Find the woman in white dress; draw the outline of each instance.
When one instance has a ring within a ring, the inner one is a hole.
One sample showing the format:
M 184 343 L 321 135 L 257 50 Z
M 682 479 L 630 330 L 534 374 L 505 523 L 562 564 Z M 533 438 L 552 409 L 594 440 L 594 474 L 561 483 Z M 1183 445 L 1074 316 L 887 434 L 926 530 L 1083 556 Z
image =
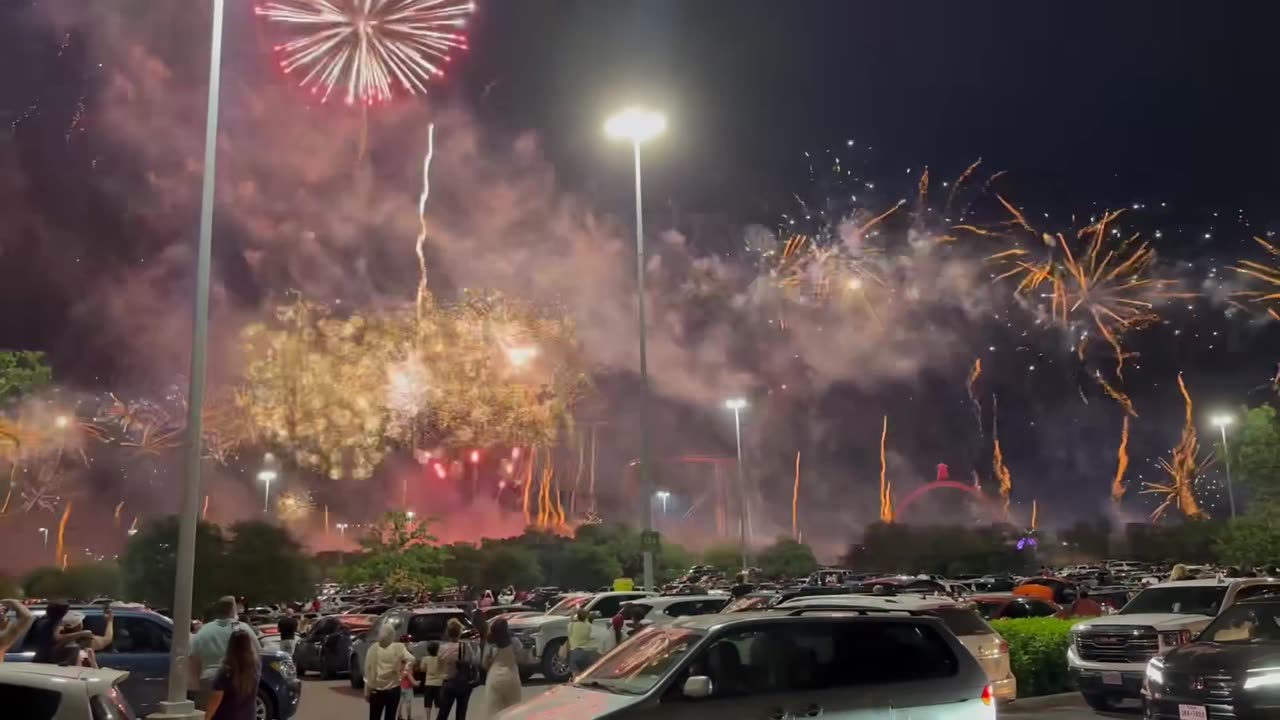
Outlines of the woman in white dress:
M 522 689 L 519 672 L 517 650 L 513 643 L 506 619 L 498 618 L 489 629 L 488 642 L 485 647 L 483 666 L 487 672 L 485 685 L 487 689 L 489 712 L 491 716 L 520 702 Z

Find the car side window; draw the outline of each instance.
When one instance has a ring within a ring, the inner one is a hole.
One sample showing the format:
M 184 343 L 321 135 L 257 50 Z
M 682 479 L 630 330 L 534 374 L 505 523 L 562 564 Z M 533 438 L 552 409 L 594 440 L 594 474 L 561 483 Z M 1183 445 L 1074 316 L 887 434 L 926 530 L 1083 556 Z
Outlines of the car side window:
M 1043 601 L 1035 600 L 1026 601 L 1028 608 L 1028 617 L 1044 617 L 1054 615 L 1056 612 L 1053 607 Z
M 317 622 L 311 631 L 310 636 L 311 640 L 321 640 L 333 632 L 334 628 L 334 621 L 330 619 L 326 619 Z
M 592 608 L 591 611 L 599 614 L 603 618 L 611 618 L 619 612 L 622 602 L 636 598 L 618 595 L 601 598 Z
M 52 720 L 57 714 L 62 698 L 61 693 L 52 690 L 0 683 L 0 707 L 5 708 L 7 717 L 11 712 L 13 717 L 34 720 Z
M 106 652 L 127 653 L 166 653 L 170 651 L 171 633 L 160 624 L 143 617 L 119 616 L 114 619 L 114 629 L 113 642 Z
M 1280 585 L 1268 584 L 1257 584 L 1250 586 L 1241 588 L 1237 593 L 1235 597 L 1235 602 L 1248 598 L 1256 597 L 1273 596 L 1280 594 Z
M 1026 601 L 1022 600 L 1014 600 L 1007 605 L 1001 616 L 1003 618 L 1011 618 L 1015 619 L 1031 617 L 1032 615 Z
M 439 640 L 444 637 L 445 629 L 450 616 L 443 614 L 430 614 L 428 615 L 416 615 L 411 618 L 408 628 L 408 633 L 414 642 L 424 642 L 432 640 Z
M 706 676 L 711 680 L 712 689 L 711 700 L 769 693 L 773 688 L 764 684 L 764 680 L 770 676 L 768 658 L 764 646 L 767 632 L 760 627 L 728 632 L 703 647 L 687 668 L 668 691 L 668 701 L 686 701 L 681 692 L 685 678 L 696 676 Z

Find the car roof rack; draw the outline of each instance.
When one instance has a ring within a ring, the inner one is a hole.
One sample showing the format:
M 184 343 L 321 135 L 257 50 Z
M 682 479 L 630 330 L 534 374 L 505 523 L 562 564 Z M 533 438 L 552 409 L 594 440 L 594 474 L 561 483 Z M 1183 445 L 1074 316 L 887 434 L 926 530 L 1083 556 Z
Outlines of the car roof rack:
M 874 614 L 903 614 L 915 617 L 930 617 L 930 613 L 902 608 L 882 608 L 833 604 L 807 604 L 803 607 L 789 608 L 775 608 L 775 610 L 785 610 L 788 616 L 798 616 L 812 612 L 843 612 L 856 614 L 863 616 Z

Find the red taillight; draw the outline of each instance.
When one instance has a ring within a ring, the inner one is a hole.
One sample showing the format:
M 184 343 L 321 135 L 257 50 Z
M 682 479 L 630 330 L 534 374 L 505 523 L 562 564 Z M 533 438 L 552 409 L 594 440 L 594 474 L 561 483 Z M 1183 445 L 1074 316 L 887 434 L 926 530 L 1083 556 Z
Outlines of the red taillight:
M 989 706 L 993 705 L 994 699 L 993 691 L 991 686 L 988 685 L 984 687 L 981 697 L 981 701 L 985 706 Z
M 1002 639 L 999 644 L 999 653 L 1006 656 L 1009 652 L 1009 647 L 1007 642 Z

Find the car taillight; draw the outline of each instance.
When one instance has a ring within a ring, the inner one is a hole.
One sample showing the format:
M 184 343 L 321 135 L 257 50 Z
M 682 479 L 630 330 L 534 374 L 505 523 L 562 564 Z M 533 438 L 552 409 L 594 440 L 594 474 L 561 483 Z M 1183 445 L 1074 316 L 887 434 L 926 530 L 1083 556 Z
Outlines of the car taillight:
M 1008 655 L 1009 651 L 1009 646 L 1007 642 L 1001 639 L 999 643 L 999 654 L 1004 655 Z
M 981 701 L 985 706 L 989 706 L 993 705 L 994 699 L 993 691 L 991 686 L 988 685 L 984 687 L 981 697 Z

